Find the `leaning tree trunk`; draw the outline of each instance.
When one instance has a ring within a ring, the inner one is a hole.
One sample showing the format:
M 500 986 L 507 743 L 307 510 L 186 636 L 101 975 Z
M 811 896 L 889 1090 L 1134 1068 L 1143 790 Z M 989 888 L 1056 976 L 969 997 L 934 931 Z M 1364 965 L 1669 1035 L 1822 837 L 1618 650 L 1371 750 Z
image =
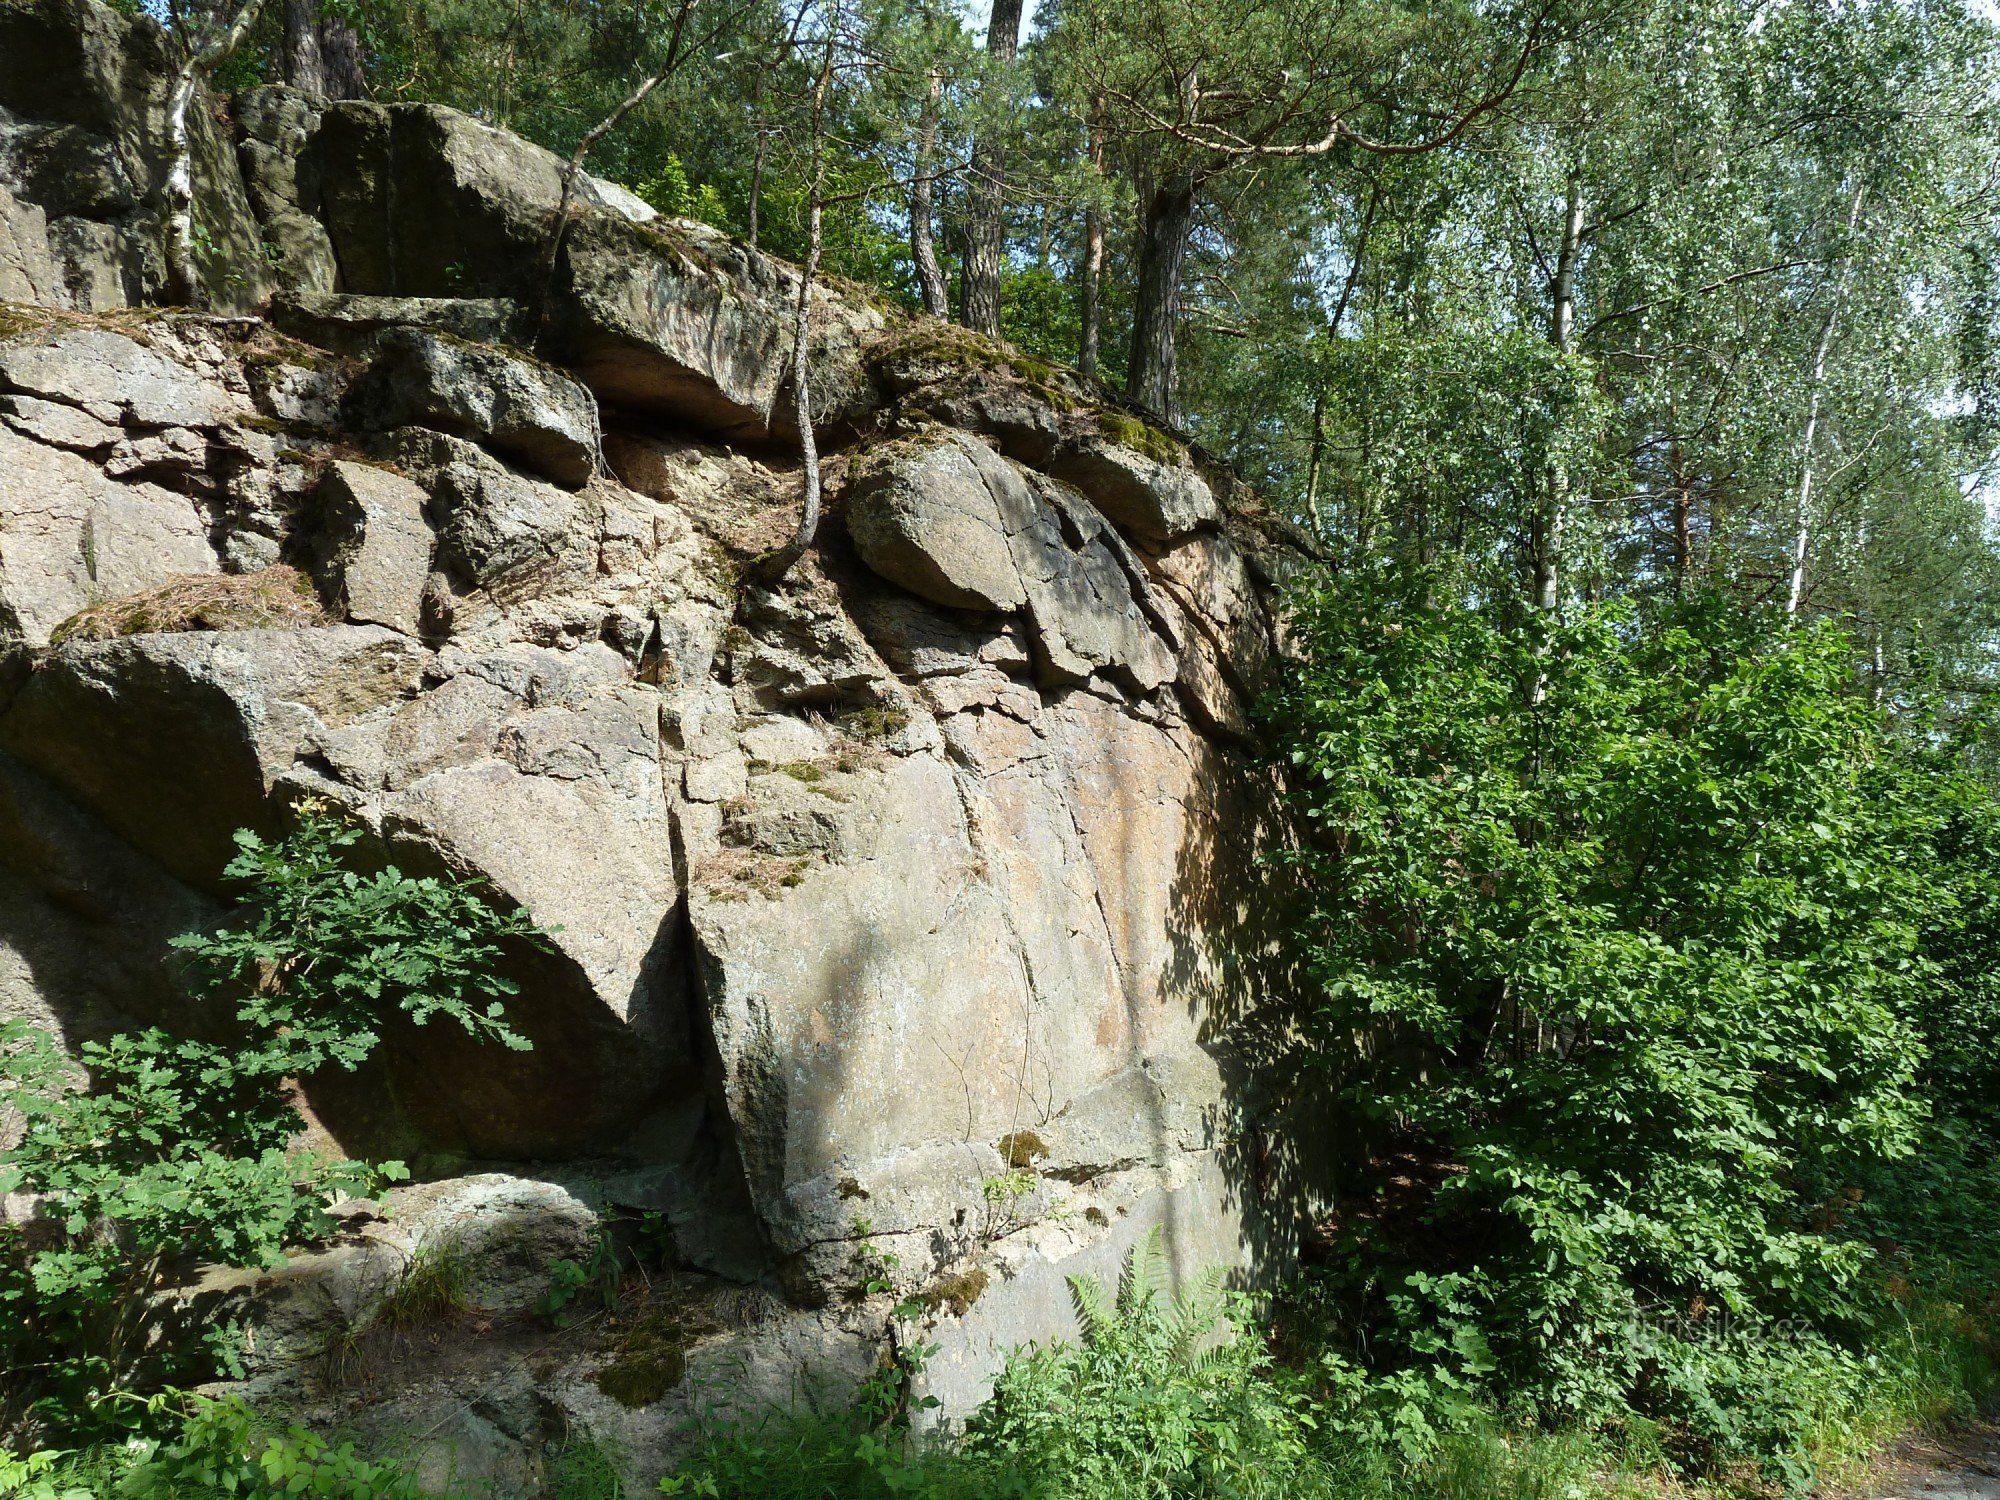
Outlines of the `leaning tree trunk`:
M 973 150 L 966 204 L 967 217 L 961 293 L 961 321 L 968 327 L 996 337 L 1000 332 L 1001 283 L 1004 249 L 1005 155 L 1003 140 L 1004 126 L 990 111 Z M 993 0 L 986 47 L 996 64 L 1010 65 L 1017 55 L 1023 0 Z
M 200 302 L 203 292 L 195 251 L 193 172 L 189 112 L 202 80 L 240 47 L 261 10 L 262 0 L 248 0 L 223 29 L 204 43 L 191 36 L 185 40 L 183 58 L 168 92 L 165 127 L 167 160 L 162 191 L 164 254 L 169 299 L 184 306 Z
M 1143 205 L 1127 394 L 1133 402 L 1171 425 L 1179 425 L 1176 343 L 1185 259 L 1193 222 L 1198 187 L 1193 175 L 1182 173 L 1154 186 Z
M 926 94 L 921 106 L 908 205 L 909 229 L 912 257 L 925 311 L 936 318 L 949 317 L 948 291 L 933 237 L 934 172 L 942 82 L 942 72 L 934 67 L 929 71 Z
M 1081 267 L 1080 328 L 1078 371 L 1088 379 L 1096 376 L 1099 363 L 1102 315 L 1102 276 L 1105 252 L 1103 207 L 1096 193 L 1103 187 L 1105 155 L 1105 102 L 1101 94 L 1092 100 L 1089 134 L 1089 159 L 1093 173 L 1093 193 L 1086 206 L 1084 221 L 1084 250 Z
M 832 78 L 840 18 L 837 0 L 828 22 L 821 65 L 809 101 L 810 156 L 807 253 L 801 271 L 792 329 L 791 371 L 795 414 L 802 450 L 802 494 L 800 518 L 791 540 L 759 562 L 758 572 L 767 582 L 780 582 L 813 544 L 820 519 L 822 481 L 809 386 L 811 297 L 822 253 L 824 200 L 826 192 L 825 107 Z

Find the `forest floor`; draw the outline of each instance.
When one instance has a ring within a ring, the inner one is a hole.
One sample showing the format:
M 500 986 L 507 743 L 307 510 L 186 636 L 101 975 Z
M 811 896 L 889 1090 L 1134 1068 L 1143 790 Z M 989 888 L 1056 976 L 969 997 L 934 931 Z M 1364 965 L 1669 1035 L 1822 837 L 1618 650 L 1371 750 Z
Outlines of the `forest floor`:
M 1919 1438 L 1898 1447 L 1873 1468 L 1865 1482 L 1838 1492 L 1839 1500 L 2000 1500 L 2000 1426 L 1984 1425 L 1943 1438 Z

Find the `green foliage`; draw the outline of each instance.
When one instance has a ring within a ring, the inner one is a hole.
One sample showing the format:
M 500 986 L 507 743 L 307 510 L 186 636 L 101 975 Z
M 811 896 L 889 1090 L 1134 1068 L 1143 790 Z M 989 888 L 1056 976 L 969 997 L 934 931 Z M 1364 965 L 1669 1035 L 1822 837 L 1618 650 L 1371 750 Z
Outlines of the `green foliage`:
M 221 1400 L 194 1398 L 187 1402 L 171 1439 L 142 1439 L 72 1452 L 41 1450 L 18 1460 L 0 1450 L 0 1495 L 13 1500 L 272 1500 L 295 1495 L 321 1496 L 333 1500 L 422 1500 L 416 1481 L 392 1463 L 365 1458 L 350 1441 L 337 1443 L 296 1424 L 274 1424 L 234 1397 Z M 158 1398 L 145 1404 L 161 1415 L 170 1410 L 168 1401 Z
M 0 1029 L 0 1073 L 21 1139 L 0 1157 L 0 1190 L 31 1193 L 41 1201 L 41 1223 L 0 1227 L 0 1356 L 15 1377 L 0 1394 L 0 1432 L 33 1425 L 78 1432 L 126 1419 L 112 1395 L 128 1387 L 203 1378 L 235 1358 L 228 1326 L 192 1340 L 169 1337 L 153 1299 L 178 1274 L 203 1263 L 265 1267 L 281 1264 L 285 1246 L 313 1240 L 331 1227 L 324 1208 L 334 1196 L 370 1194 L 404 1168 L 315 1159 L 298 1151 L 291 1083 L 323 1067 L 355 1068 L 377 1044 L 382 1017 L 399 1010 L 419 1024 L 441 1013 L 476 1035 L 523 1047 L 502 1013 L 512 983 L 490 972 L 504 942 L 540 941 L 523 914 L 499 914 L 467 885 L 382 871 L 363 876 L 344 862 L 359 837 L 319 804 L 306 803 L 290 836 L 270 845 L 245 832 L 226 874 L 246 887 L 240 922 L 212 935 L 179 939 L 197 996 L 233 1003 L 236 1028 L 229 1046 L 150 1030 L 83 1044 L 72 1060 L 47 1035 L 19 1021 Z
M 383 1020 L 399 1010 L 418 1026 L 441 1014 L 475 1037 L 521 1051 L 530 1045 L 504 1021 L 504 1002 L 518 987 L 496 970 L 507 942 L 536 942 L 537 929 L 523 911 L 497 912 L 475 888 L 459 881 L 405 875 L 393 865 L 367 875 L 352 869 L 348 855 L 363 831 L 340 823 L 318 804 L 303 805 L 297 831 L 275 846 L 246 829 L 236 833 L 238 852 L 223 873 L 249 888 L 247 920 L 214 933 L 176 938 L 199 993 L 236 1000 L 238 1021 L 269 1035 L 268 1067 L 282 1074 L 307 1073 L 329 1063 L 351 1071 L 375 1048 Z
M 624 1500 L 627 1491 L 616 1465 L 603 1449 L 583 1439 L 578 1439 L 565 1444 L 550 1460 L 546 1492 L 550 1500 Z
M 1011 1362 L 996 1384 L 994 1398 L 968 1426 L 968 1449 L 1003 1472 L 1035 1476 L 1034 1494 L 1108 1500 L 1179 1496 L 1307 1497 L 1331 1493 L 1330 1476 L 1311 1445 L 1313 1421 L 1305 1388 L 1274 1371 L 1261 1340 L 1229 1325 L 1253 1323 L 1251 1304 L 1221 1296 L 1219 1278 L 1211 1274 L 1179 1297 L 1168 1298 L 1161 1287 L 1162 1251 L 1157 1233 L 1133 1253 L 1114 1299 L 1087 1278 L 1071 1280 L 1081 1337 L 1077 1343 L 1030 1349 Z
M 676 217 L 696 219 L 723 227 L 728 224 L 728 209 L 712 183 L 693 184 L 679 158 L 669 153 L 660 165 L 659 171 L 638 184 L 634 192 L 661 213 Z
M 426 1239 L 417 1246 L 398 1281 L 385 1300 L 382 1313 L 394 1327 L 406 1328 L 436 1322 L 469 1310 L 473 1264 L 460 1239 L 447 1235 Z
M 414 1480 L 391 1464 L 364 1459 L 350 1442 L 335 1443 L 296 1424 L 275 1430 L 236 1397 L 219 1401 L 197 1400 L 174 1441 L 153 1446 L 137 1461 L 116 1490 L 120 1500 L 216 1500 L 226 1497 L 261 1500 L 301 1494 L 347 1500 L 420 1500 L 421 1493 Z
M 1335 1337 L 1364 1342 L 1377 1369 L 1428 1387 L 1416 1411 L 1494 1390 L 1551 1418 L 1603 1422 L 1634 1412 L 1666 1425 L 1671 1456 L 1697 1473 L 1749 1456 L 1783 1479 L 1805 1481 L 1811 1413 L 1854 1401 L 1869 1377 L 1858 1352 L 1886 1312 L 1880 1251 L 1842 1224 L 1837 1207 L 1899 1180 L 1936 1129 L 1918 1082 L 1928 1062 L 1922 1021 L 1952 989 L 1940 949 L 1969 921 L 1947 841 L 1972 789 L 1896 738 L 1850 680 L 1851 645 L 1832 629 L 1788 628 L 1697 602 L 1650 622 L 1611 606 L 1563 618 L 1460 592 L 1441 569 L 1357 569 L 1300 593 L 1295 618 L 1306 656 L 1273 706 L 1310 836 L 1295 858 L 1303 899 L 1297 930 L 1315 994 L 1280 1065 L 1298 1086 L 1336 1091 L 1371 1150 L 1410 1161 L 1433 1192 L 1348 1219 L 1321 1290 Z M 1991 963 L 1973 948 L 1958 961 L 1983 977 Z

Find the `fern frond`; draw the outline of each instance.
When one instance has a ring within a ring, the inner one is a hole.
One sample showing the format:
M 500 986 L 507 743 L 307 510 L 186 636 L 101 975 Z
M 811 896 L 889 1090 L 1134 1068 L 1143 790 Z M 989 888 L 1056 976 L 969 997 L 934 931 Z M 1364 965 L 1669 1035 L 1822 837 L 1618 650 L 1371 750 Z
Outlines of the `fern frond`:
M 1135 1316 L 1158 1297 L 1164 1277 L 1165 1259 L 1164 1235 L 1161 1226 L 1155 1224 L 1132 1251 L 1121 1279 L 1118 1310 L 1127 1317 Z
M 1176 1354 L 1185 1359 L 1193 1357 L 1199 1345 L 1215 1329 L 1220 1317 L 1227 1272 L 1222 1266 L 1210 1265 L 1196 1274 L 1174 1303 L 1168 1326 L 1169 1337 Z
M 1102 1286 L 1094 1277 L 1079 1275 L 1068 1277 L 1071 1298 L 1083 1341 L 1087 1347 L 1101 1344 L 1117 1325 L 1120 1310 L 1107 1296 Z

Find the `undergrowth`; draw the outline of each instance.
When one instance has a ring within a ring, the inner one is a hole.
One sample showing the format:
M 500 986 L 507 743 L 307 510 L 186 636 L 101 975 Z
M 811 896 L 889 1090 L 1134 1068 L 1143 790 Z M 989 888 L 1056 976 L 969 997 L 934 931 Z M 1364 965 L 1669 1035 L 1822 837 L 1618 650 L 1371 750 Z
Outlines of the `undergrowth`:
M 1334 1354 L 1279 1363 L 1265 1336 L 1267 1306 L 1208 1281 L 1173 1299 L 1161 1289 L 1156 1244 L 1136 1252 L 1114 1299 L 1085 1278 L 1072 1282 L 1081 1337 L 1018 1351 L 998 1378 L 993 1396 L 955 1437 L 914 1431 L 863 1401 L 848 1410 L 795 1412 L 707 1432 L 697 1456 L 661 1484 L 662 1493 L 719 1500 L 1232 1500 L 1631 1500 L 1647 1496 L 1774 1496 L 1803 1489 L 1809 1476 L 1847 1477 L 1887 1441 L 1916 1430 L 1940 1431 L 1970 1418 L 2000 1393 L 2000 1348 L 1964 1310 L 1932 1302 L 1890 1319 L 1866 1345 L 1843 1355 L 1783 1350 L 1783 1336 L 1740 1336 L 1712 1373 L 1734 1372 L 1734 1383 L 1707 1390 L 1747 1427 L 1793 1421 L 1795 1467 L 1778 1473 L 1739 1457 L 1691 1469 L 1676 1424 L 1629 1411 L 1614 1419 L 1540 1426 L 1532 1414 L 1440 1377 L 1369 1373 Z

